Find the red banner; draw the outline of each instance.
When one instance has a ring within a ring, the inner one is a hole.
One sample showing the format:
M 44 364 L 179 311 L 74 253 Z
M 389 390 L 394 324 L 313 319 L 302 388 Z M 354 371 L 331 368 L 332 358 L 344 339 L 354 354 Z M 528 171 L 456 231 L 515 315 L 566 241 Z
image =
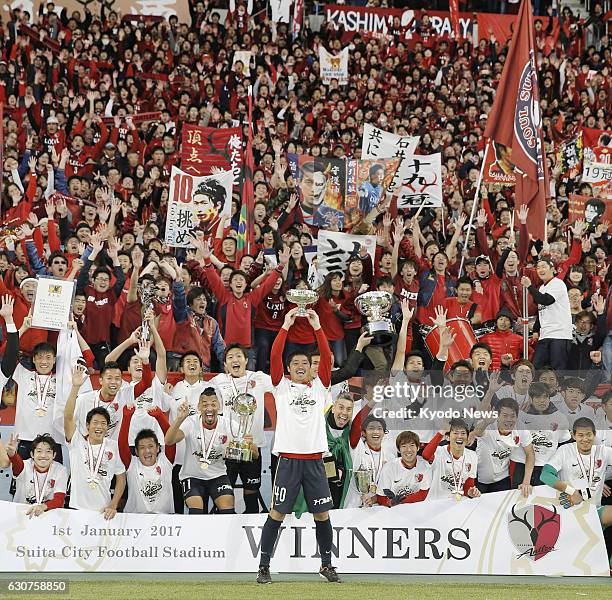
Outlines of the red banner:
M 240 128 L 211 128 L 185 124 L 182 131 L 182 142 L 181 167 L 183 171 L 197 175 L 208 175 L 213 173 L 212 168 L 216 167 L 225 170 L 232 170 L 234 175 L 234 189 L 240 186 L 243 162 L 242 137 L 242 132 Z
M 612 131 L 608 131 L 588 128 L 581 128 L 582 132 L 582 137 L 583 147 L 585 154 L 585 158 L 591 162 L 608 164 L 612 164 Z
M 146 122 L 161 120 L 161 111 L 154 111 L 152 112 L 140 113 L 132 115 L 128 115 L 133 120 L 131 121 L 135 124 Z M 103 117 L 102 120 L 104 124 L 109 125 L 114 124 L 114 117 Z M 125 121 L 125 117 L 123 117 L 121 121 Z
M 571 224 L 578 220 L 585 219 L 593 231 L 596 225 L 605 221 L 609 222 L 608 232 L 612 231 L 612 200 L 608 200 L 601 198 L 597 198 L 575 194 L 570 194 L 568 200 L 568 223 Z
M 478 33 L 478 37 L 479 41 L 484 39 L 488 41 L 492 34 L 497 41 L 503 44 L 512 37 L 516 23 L 517 15 L 496 14 L 486 13 L 477 13 Z M 536 49 L 552 51 L 558 39 L 560 29 L 558 19 L 551 17 L 533 17 L 535 36 Z M 550 33 L 548 31 L 550 24 Z

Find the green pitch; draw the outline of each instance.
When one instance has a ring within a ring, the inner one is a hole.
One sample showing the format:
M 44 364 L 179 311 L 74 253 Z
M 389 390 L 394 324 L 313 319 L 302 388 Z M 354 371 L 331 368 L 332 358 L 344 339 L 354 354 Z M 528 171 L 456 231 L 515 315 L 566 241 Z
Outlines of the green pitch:
M 474 600 L 519 600 L 540 598 L 545 595 L 556 600 L 574 599 L 603 600 L 612 598 L 612 580 L 595 580 L 534 578 L 533 582 L 524 577 L 487 578 L 433 577 L 429 578 L 404 576 L 387 578 L 347 575 L 343 584 L 337 585 L 327 583 L 314 576 L 272 575 L 275 581 L 272 585 L 261 586 L 250 582 L 251 576 L 243 574 L 236 576 L 232 582 L 227 576 L 207 577 L 190 575 L 174 580 L 139 579 L 143 575 L 135 575 L 136 580 L 109 575 L 109 580 L 100 580 L 97 573 L 92 581 L 83 580 L 82 574 L 77 581 L 71 577 L 69 594 L 9 594 L 4 587 L 0 598 L 41 598 L 63 600 L 140 600 L 180 600 L 184 598 L 191 600 L 230 598 L 242 598 L 250 600 L 319 600 L 355 600 L 359 598 L 370 600 L 405 600 L 411 598 L 422 600 L 437 600 L 450 597 Z M 496 583 L 487 583 L 489 578 Z M 116 578 L 121 581 L 111 581 Z

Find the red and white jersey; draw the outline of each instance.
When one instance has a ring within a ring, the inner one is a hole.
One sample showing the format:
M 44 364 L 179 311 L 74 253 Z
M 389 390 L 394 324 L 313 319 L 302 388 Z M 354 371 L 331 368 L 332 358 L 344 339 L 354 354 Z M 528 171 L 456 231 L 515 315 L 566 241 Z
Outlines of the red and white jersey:
M 16 490 L 13 502 L 32 504 L 42 503 L 51 500 L 56 493 L 66 493 L 68 476 L 66 468 L 54 460 L 46 472 L 40 472 L 36 470 L 33 459 L 23 460 L 23 469 L 20 474 L 16 477 Z M 37 500 L 36 493 L 36 487 L 34 481 L 35 476 L 38 481 L 38 492 L 41 496 Z
M 597 434 L 595 441 L 597 443 L 612 448 L 612 422 L 608 421 L 604 411 L 602 409 L 597 411 L 598 418 L 596 422 Z M 612 480 L 612 465 L 608 467 L 605 478 L 606 481 Z
M 597 418 L 594 409 L 586 403 L 580 403 L 576 409 L 572 409 L 564 402 L 560 403 L 557 409 L 567 417 L 569 429 L 572 430 L 574 422 L 579 418 L 589 418 L 595 425 Z
M 195 478 L 203 480 L 210 480 L 227 474 L 225 459 L 225 452 L 230 440 L 230 436 L 226 420 L 219 416 L 215 429 L 208 429 L 201 426 L 201 417 L 199 413 L 185 419 L 179 428 L 185 435 L 185 451 L 184 460 L 179 475 L 179 479 Z M 208 460 L 208 466 L 204 470 L 201 467 L 203 457 Z
M 124 511 L 125 513 L 174 514 L 174 506 L 172 484 L 172 472 L 173 466 L 162 451 L 159 455 L 155 464 L 151 466 L 144 466 L 137 457 L 133 456 L 127 472 L 128 499 Z
M 360 507 L 362 499 L 361 494 L 357 489 L 355 480 L 353 474 L 355 470 L 362 468 L 370 470 L 372 474 L 373 489 L 370 495 L 377 493 L 378 488 L 378 484 L 382 470 L 385 464 L 394 458 L 397 454 L 389 451 L 384 443 L 384 435 L 383 442 L 379 451 L 373 449 L 361 438 L 355 448 L 351 448 L 351 453 L 353 468 L 353 472 L 348 474 L 350 481 L 344 504 L 344 508 L 353 508 Z
M 15 431 L 18 432 L 21 440 L 32 441 L 39 435 L 45 433 L 51 433 L 54 437 L 56 432 L 53 422 L 56 397 L 56 374 L 44 375 L 39 375 L 34 371 L 29 370 L 18 364 L 12 377 L 18 387 L 16 403 L 15 426 Z
M 612 448 L 601 445 L 593 445 L 589 455 L 579 454 L 576 442 L 564 445 L 558 449 L 548 462 L 557 472 L 560 479 L 581 492 L 585 499 L 590 497 L 597 506 L 601 506 L 601 500 L 606 471 L 608 467 L 612 466 Z
M 450 445 L 445 445 L 436 449 L 432 465 L 431 484 L 428 499 L 446 499 L 450 498 L 457 493 L 463 494 L 463 487 L 466 481 L 471 478 L 475 480 L 477 475 L 478 455 L 473 451 L 468 449 L 464 449 L 462 457 L 457 459 L 450 453 Z
M 401 457 L 394 458 L 388 461 L 384 466 L 380 475 L 377 487 L 377 494 L 381 496 L 385 496 L 397 502 L 401 501 L 405 497 L 421 490 L 428 490 L 431 485 L 432 466 L 420 456 L 417 456 L 417 460 L 415 466 L 411 468 L 406 467 L 402 461 Z
M 104 401 L 99 390 L 90 391 L 83 394 L 79 394 L 76 401 L 75 416 L 75 421 L 77 425 L 77 431 L 83 436 L 87 435 L 86 419 L 88 412 L 94 408 L 103 408 L 107 410 L 110 416 L 110 421 L 107 433 L 107 437 L 117 442 L 119 433 L 123 411 L 126 399 L 123 390 L 131 386 L 125 381 L 116 396 L 109 402 Z
M 190 409 L 188 416 L 199 415 L 198 407 L 200 394 L 209 385 L 207 381 L 200 380 L 190 385 L 186 380 L 180 380 L 173 388 L 169 397 L 167 406 L 163 406 L 161 410 L 169 411 L 169 419 L 171 424 L 176 420 L 179 406 L 187 399 Z M 176 446 L 175 464 L 182 465 L 185 451 L 185 442 L 181 440 Z
M 485 484 L 495 483 L 509 476 L 509 465 L 512 450 L 529 446 L 532 442 L 530 432 L 514 430 L 505 435 L 499 432 L 497 423 L 492 423 L 477 440 L 476 452 L 478 457 L 478 481 Z
M 527 431 L 531 435 L 535 458 L 535 466 L 541 466 L 547 464 L 556 451 L 560 443 L 571 439 L 567 417 L 558 410 L 548 414 L 537 414 L 525 413 L 520 411 L 515 429 Z M 511 449 L 511 461 L 525 464 L 525 454 L 522 446 Z
M 90 445 L 88 439 L 76 432 L 71 441 L 67 443 L 70 453 L 71 485 L 70 508 L 101 511 L 111 503 L 111 482 L 114 476 L 125 472 L 125 468 L 120 458 L 117 442 L 106 437 L 104 443 Z M 92 470 L 94 470 L 97 483 L 94 487 L 90 487 L 88 480 L 92 478 Z M 91 464 L 91 456 L 93 460 L 93 468 Z M 95 470 L 99 461 L 99 469 Z M 91 448 L 91 455 L 88 449 Z
M 285 377 L 273 388 L 277 413 L 277 419 L 273 453 L 307 454 L 322 453 L 328 451 L 324 410 L 329 392 L 318 377 L 309 384 L 301 384 L 292 382 L 289 378 Z
M 157 376 L 154 375 L 152 385 L 146 390 L 138 398 L 134 398 L 134 391 L 136 383 L 132 382 L 127 386 L 122 388 L 119 393 L 122 406 L 126 404 L 133 404 L 136 408 L 132 417 L 128 434 L 128 442 L 130 446 L 134 445 L 136 436 L 141 429 L 150 429 L 154 431 L 160 444 L 164 446 L 164 434 L 156 419 L 147 412 L 157 407 L 163 410 L 168 410 L 170 398 L 165 392 L 163 385 Z
M 239 433 L 239 420 L 236 414 L 232 409 L 233 398 L 239 394 L 247 393 L 253 395 L 257 403 L 257 407 L 253 417 L 251 433 L 253 437 L 254 444 L 260 448 L 266 445 L 264 429 L 265 402 L 264 397 L 266 392 L 272 392 L 273 388 L 270 376 L 260 371 L 247 371 L 245 376 L 238 378 L 223 373 L 216 376 L 209 381 L 216 389 L 220 398 L 222 398 L 222 406 L 223 418 L 227 421 L 229 427 L 231 421 L 232 428 L 228 428 L 230 432 Z

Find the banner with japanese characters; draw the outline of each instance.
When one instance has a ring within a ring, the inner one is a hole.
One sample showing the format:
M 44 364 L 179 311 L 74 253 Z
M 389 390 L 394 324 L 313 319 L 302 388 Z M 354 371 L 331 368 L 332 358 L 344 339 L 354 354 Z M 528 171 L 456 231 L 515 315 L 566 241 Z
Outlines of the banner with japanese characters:
M 312 226 L 329 229 L 349 229 L 363 219 L 381 200 L 385 190 L 390 184 L 400 163 L 400 158 L 359 160 L 332 159 L 302 155 L 288 154 L 288 161 L 299 195 L 299 204 L 306 223 Z
M 600 224 L 608 223 L 607 232 L 612 231 L 612 199 L 608 199 L 582 195 L 574 194 L 569 194 L 568 201 L 568 223 L 571 224 L 578 220 L 583 220 L 587 223 L 589 232 L 594 232 Z
M 582 128 L 583 152 L 583 161 L 582 182 L 590 184 L 593 189 L 593 195 L 608 199 L 612 199 L 612 131 L 608 131 L 586 128 Z
M 441 153 L 429 155 L 413 155 L 412 157 L 403 159 L 395 177 L 397 183 L 389 187 L 388 193 L 397 196 L 397 210 L 409 210 L 416 207 L 441 207 L 443 203 L 441 167 Z
M 185 172 L 173 166 L 170 180 L 168 210 L 166 222 L 165 241 L 168 246 L 186 248 L 191 247 L 187 235 L 198 230 L 210 235 L 214 233 L 222 217 L 231 213 L 232 193 L 232 185 L 233 179 L 231 171 L 226 171 L 206 176 L 196 176 Z
M 217 168 L 223 171 L 232 170 L 234 189 L 239 190 L 241 183 L 243 161 L 242 132 L 240 128 L 218 128 L 202 127 L 184 123 L 182 133 L 181 169 L 185 172 L 194 175 L 211 175 Z
M 418 136 L 403 136 L 385 131 L 366 122 L 363 130 L 361 159 L 378 158 L 390 158 L 395 157 L 404 158 L 410 156 L 415 153 L 420 137 Z
M 376 247 L 376 236 L 372 235 L 352 235 L 348 233 L 320 230 L 318 234 L 317 243 L 317 267 L 318 275 L 323 278 L 330 272 L 339 271 L 345 273 L 349 259 L 358 256 L 363 256 L 362 249 L 363 248 L 374 264 L 374 259 Z
M 558 146 L 556 154 L 556 167 L 559 172 L 561 180 L 565 181 L 575 179 L 580 177 L 582 169 L 583 153 L 583 142 L 581 132 L 573 137 L 560 143 Z
M 331 54 L 321 45 L 319 48 L 319 56 L 320 76 L 323 83 L 328 85 L 335 78 L 341 86 L 348 84 L 348 70 L 349 48 L 344 48 L 339 54 L 335 55 Z

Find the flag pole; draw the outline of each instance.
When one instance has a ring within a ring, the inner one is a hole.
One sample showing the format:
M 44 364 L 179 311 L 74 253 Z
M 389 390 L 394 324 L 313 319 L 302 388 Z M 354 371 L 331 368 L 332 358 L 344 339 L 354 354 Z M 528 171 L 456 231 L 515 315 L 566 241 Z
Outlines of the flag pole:
M 528 351 L 529 353 L 528 344 L 529 333 L 528 296 L 528 291 L 526 287 L 522 287 L 522 307 L 523 317 L 522 321 L 523 329 L 523 358 L 528 360 Z
M 491 142 L 491 140 L 487 139 L 480 171 L 478 176 L 474 198 L 466 235 L 465 250 L 467 250 L 467 248 L 474 218 L 476 213 L 476 208 L 478 204 L 484 171 L 487 157 Z M 465 258 L 465 256 L 462 252 L 462 257 L 459 272 L 459 277 L 462 276 Z

